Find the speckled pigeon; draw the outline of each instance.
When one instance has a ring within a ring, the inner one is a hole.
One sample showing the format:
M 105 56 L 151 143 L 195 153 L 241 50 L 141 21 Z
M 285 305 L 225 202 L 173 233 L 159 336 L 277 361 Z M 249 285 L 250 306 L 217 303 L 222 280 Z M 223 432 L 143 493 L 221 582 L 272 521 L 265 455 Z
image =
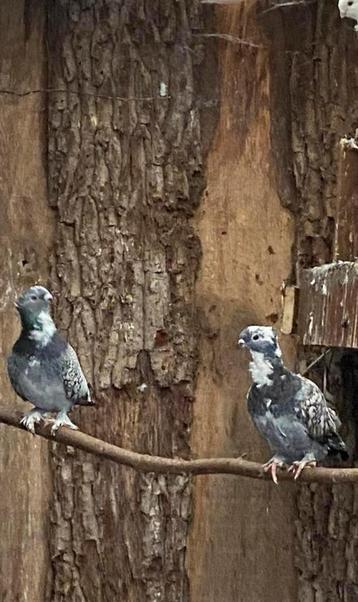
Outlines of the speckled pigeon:
M 328 407 L 325 397 L 317 385 L 310 380 L 287 369 L 283 364 L 280 349 L 275 332 L 272 327 L 248 326 L 239 335 L 239 344 L 249 349 L 252 357 L 249 368 L 253 381 L 247 396 L 248 410 L 257 429 L 266 441 L 274 455 L 264 466 L 265 471 L 271 473 L 273 481 L 277 484 L 277 467 L 288 466 L 296 480 L 305 466 L 316 466 L 317 462 L 323 460 L 326 456 L 340 454 L 343 460 L 348 458 L 346 447 L 338 433 L 340 422 L 334 410 Z
M 75 351 L 59 334 L 50 313 L 50 303 L 52 296 L 48 290 L 41 286 L 33 286 L 20 295 L 15 304 L 21 318 L 22 328 L 20 336 L 16 342 L 8 359 L 8 372 L 11 383 L 15 391 L 23 400 L 28 401 L 34 405 L 34 409 L 25 414 L 20 422 L 31 432 L 35 433 L 34 425 L 39 422 L 49 412 L 57 412 L 51 431 L 53 435 L 60 426 L 64 425 L 74 429 L 78 428 L 67 415 L 74 404 L 93 405 L 88 386 Z

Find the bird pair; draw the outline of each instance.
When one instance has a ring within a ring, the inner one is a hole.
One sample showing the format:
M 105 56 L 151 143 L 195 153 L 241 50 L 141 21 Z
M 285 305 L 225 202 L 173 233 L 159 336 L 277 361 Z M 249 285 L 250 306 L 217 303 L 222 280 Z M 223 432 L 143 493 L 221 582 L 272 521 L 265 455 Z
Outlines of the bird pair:
M 305 466 L 313 466 L 330 454 L 340 454 L 345 460 L 348 456 L 345 445 L 338 433 L 340 422 L 335 412 L 328 406 L 324 396 L 316 384 L 300 375 L 289 371 L 283 364 L 276 334 L 271 327 L 249 326 L 239 335 L 239 343 L 250 350 L 252 358 L 250 369 L 253 383 L 247 395 L 248 410 L 257 429 L 267 442 L 274 455 L 264 466 L 265 471 L 270 472 L 273 480 L 277 484 L 277 467 L 288 466 L 297 479 Z M 50 314 L 50 302 L 53 296 L 43 287 L 35 285 L 20 295 L 15 304 L 21 317 L 22 331 L 8 359 L 8 373 L 13 387 L 19 396 L 34 405 L 34 409 L 23 416 L 21 423 L 34 434 L 36 424 L 50 412 L 58 413 L 51 429 L 54 434 L 61 425 L 77 429 L 67 415 L 74 405 L 93 405 L 86 380 L 74 350 L 59 334 Z

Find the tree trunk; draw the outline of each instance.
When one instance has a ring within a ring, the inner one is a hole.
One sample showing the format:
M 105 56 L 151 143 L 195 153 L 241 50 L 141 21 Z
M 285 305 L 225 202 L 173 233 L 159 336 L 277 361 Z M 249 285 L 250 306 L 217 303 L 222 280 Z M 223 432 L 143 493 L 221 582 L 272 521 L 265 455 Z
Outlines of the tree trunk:
M 82 409 L 76 417 L 82 429 L 106 440 L 138 451 L 166 456 L 188 457 L 195 379 L 198 356 L 198 325 L 194 303 L 194 286 L 200 258 L 200 244 L 191 224 L 203 187 L 203 146 L 200 122 L 198 73 L 203 57 L 192 33 L 203 28 L 198 3 L 165 1 L 146 3 L 114 0 L 78 4 L 58 0 L 49 6 L 49 86 L 65 91 L 51 95 L 49 106 L 49 200 L 57 215 L 56 241 L 51 280 L 57 296 L 57 319 L 80 354 L 81 361 L 93 387 L 98 409 Z M 70 450 L 53 449 L 54 492 L 51 517 L 51 542 L 54 577 L 51 600 L 82 600 L 175 601 L 188 599 L 188 582 L 184 561 L 191 506 L 191 482 L 187 476 L 138 475 Z

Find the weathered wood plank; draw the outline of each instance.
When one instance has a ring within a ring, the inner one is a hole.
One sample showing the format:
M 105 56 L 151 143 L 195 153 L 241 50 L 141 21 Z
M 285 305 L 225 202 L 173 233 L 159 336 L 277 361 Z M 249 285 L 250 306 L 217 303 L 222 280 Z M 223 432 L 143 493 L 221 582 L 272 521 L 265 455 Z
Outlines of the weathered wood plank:
M 1 353 L 0 396 L 2 402 L 10 402 L 14 410 L 28 410 L 29 406 L 18 399 L 10 386 L 6 371 L 6 357 L 19 334 L 20 324 L 13 302 L 18 292 L 34 283 L 48 284 L 48 258 L 51 252 L 53 240 L 53 213 L 47 205 L 45 96 L 36 93 L 22 98 L 1 93 L 0 100 L 0 346 Z M 0 508 L 0 602 L 16 601 L 41 602 L 51 599 L 48 584 L 51 571 L 51 560 L 49 554 L 48 528 L 50 519 L 48 511 L 51 483 L 47 442 L 19 432 L 0 427 L 0 479 L 1 485 Z M 46 86 L 45 1 L 26 2 L 22 0 L 1 0 L 0 5 L 0 88 L 17 91 L 39 89 Z
M 358 293 L 358 262 L 350 262 L 346 261 L 328 264 L 303 271 L 301 279 L 300 300 L 298 320 L 298 330 L 304 345 L 318 345 L 338 347 L 358 348 L 358 329 L 357 325 L 358 319 L 357 305 Z
M 335 224 L 334 258 L 337 260 L 355 260 L 358 256 L 358 147 L 354 139 L 343 138 L 340 143 L 338 166 L 337 199 L 337 210 Z

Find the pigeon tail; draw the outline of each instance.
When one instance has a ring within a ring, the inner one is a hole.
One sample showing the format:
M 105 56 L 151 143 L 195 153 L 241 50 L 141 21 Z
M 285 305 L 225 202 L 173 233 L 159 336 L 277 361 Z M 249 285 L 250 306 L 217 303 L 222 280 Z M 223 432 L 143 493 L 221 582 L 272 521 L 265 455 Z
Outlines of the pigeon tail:
M 329 437 L 328 442 L 328 455 L 332 456 L 340 455 L 341 459 L 344 461 L 349 459 L 349 454 L 346 445 L 337 433 L 337 435 Z
M 82 399 L 76 402 L 76 405 L 84 406 L 88 406 L 92 407 L 96 405 L 96 401 L 94 399 L 90 398 L 91 399 Z

